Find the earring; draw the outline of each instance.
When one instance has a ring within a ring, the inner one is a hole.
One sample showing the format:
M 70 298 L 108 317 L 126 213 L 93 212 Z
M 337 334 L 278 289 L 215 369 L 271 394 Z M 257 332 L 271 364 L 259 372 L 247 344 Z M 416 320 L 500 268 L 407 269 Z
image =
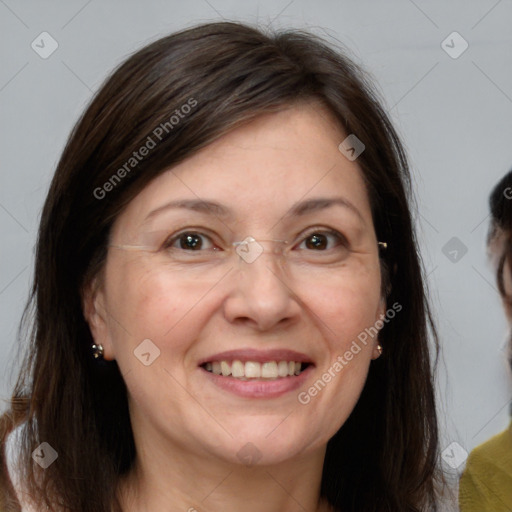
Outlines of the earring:
M 93 344 L 91 347 L 93 356 L 96 359 L 103 358 L 104 350 L 103 346 L 101 344 L 95 345 L 97 344 Z
M 377 350 L 379 351 L 379 355 L 382 355 L 383 349 L 383 348 L 379 343 L 377 346 Z

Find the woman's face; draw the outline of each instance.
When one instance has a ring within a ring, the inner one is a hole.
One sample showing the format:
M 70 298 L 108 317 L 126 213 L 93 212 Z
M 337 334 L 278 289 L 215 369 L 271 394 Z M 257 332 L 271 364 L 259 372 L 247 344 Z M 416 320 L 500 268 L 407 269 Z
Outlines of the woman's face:
M 86 300 L 86 310 L 95 341 L 104 345 L 106 359 L 116 359 L 127 385 L 135 441 L 147 445 L 154 442 L 200 456 L 217 458 L 236 463 L 274 463 L 323 448 L 351 413 L 363 388 L 371 359 L 378 357 L 377 338 L 367 334 L 384 313 L 377 242 L 367 193 L 357 161 L 349 161 L 337 148 L 346 136 L 323 109 L 307 104 L 263 116 L 227 134 L 182 163 L 156 178 L 134 198 L 112 227 L 111 243 L 122 247 L 109 247 L 104 275 L 98 291 Z M 252 236 L 258 243 L 230 245 Z M 295 361 L 307 368 L 295 376 Z M 219 371 L 238 375 L 217 375 Z
M 506 244 L 508 243 L 508 237 L 503 231 L 499 229 L 495 237 L 491 241 L 488 248 L 490 259 L 496 271 L 498 268 L 499 260 L 507 250 Z M 505 294 L 505 296 L 502 296 L 502 301 L 508 323 L 512 326 L 512 302 L 506 298 L 508 297 L 512 297 L 512 276 L 510 270 L 510 265 L 508 260 L 506 260 L 503 266 L 503 283 Z

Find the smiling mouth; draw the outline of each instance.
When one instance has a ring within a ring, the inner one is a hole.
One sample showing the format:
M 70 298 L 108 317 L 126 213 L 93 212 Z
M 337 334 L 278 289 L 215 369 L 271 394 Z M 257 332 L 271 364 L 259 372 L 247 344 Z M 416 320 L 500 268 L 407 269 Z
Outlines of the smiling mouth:
M 261 363 L 254 361 L 247 361 L 243 362 L 239 360 L 228 361 L 227 360 L 207 362 L 201 365 L 201 368 L 216 375 L 233 378 L 245 381 L 256 380 L 275 380 L 281 378 L 290 378 L 298 376 L 307 368 L 312 364 L 308 363 L 293 361 L 270 361 Z

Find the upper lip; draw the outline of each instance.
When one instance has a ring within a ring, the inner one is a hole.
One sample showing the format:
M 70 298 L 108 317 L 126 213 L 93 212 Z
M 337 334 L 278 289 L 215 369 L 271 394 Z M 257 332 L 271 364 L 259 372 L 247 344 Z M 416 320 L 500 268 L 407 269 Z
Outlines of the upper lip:
M 251 361 L 263 363 L 263 362 L 276 361 L 292 361 L 306 363 L 313 363 L 312 359 L 304 353 L 286 349 L 261 350 L 253 349 L 239 349 L 226 351 L 209 356 L 200 360 L 198 365 L 200 366 L 208 362 L 221 361 L 230 361 L 239 360 L 243 362 Z

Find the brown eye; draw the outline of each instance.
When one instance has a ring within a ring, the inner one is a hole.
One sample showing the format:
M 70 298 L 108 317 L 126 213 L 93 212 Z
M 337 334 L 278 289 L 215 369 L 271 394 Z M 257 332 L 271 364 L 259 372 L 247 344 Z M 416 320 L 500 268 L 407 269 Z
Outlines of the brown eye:
M 185 249 L 190 249 L 197 250 L 201 249 L 202 245 L 202 240 L 200 236 L 196 234 L 185 234 L 180 236 L 179 241 L 180 239 L 180 248 Z
M 187 251 L 195 251 L 208 250 L 213 248 L 213 244 L 208 236 L 197 232 L 184 232 L 171 238 L 166 242 L 165 247 L 172 249 L 179 249 Z
M 314 251 L 323 251 L 334 248 L 340 245 L 347 246 L 344 236 L 335 231 L 320 231 L 318 232 L 314 232 L 305 237 L 299 246 L 300 249 L 306 249 Z
M 307 249 L 311 249 L 322 250 L 326 248 L 328 244 L 328 241 L 326 236 L 322 234 L 315 234 L 310 236 L 305 240 Z

